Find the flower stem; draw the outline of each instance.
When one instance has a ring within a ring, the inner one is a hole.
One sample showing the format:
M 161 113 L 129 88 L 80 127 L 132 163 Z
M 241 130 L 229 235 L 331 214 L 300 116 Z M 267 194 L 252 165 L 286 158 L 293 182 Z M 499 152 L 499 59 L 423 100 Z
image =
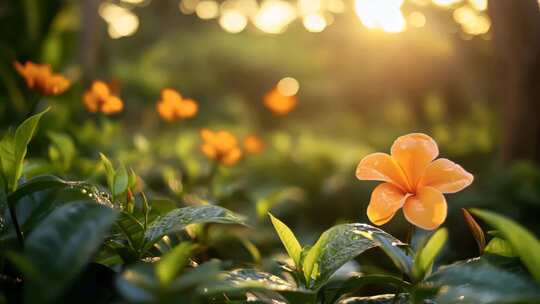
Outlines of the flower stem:
M 21 248 L 21 249 L 24 248 L 24 238 L 21 230 L 18 221 L 14 207 L 13 205 L 8 203 L 8 207 L 10 212 L 11 219 L 15 229 L 18 241 Z

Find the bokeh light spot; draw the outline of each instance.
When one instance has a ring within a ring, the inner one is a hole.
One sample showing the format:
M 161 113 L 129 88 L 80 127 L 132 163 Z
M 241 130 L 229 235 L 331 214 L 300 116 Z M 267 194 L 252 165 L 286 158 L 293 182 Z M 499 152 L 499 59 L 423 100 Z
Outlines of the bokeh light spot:
M 217 17 L 219 13 L 219 6 L 217 2 L 212 0 L 203 0 L 205 1 L 200 1 L 197 5 L 195 11 L 198 17 L 202 19 L 208 20 L 209 19 L 213 19 Z
M 293 96 L 297 94 L 299 90 L 300 86 L 298 81 L 295 79 L 291 77 L 285 77 L 278 82 L 277 87 L 279 93 L 285 96 Z
M 226 31 L 230 33 L 238 33 L 244 30 L 247 25 L 247 18 L 240 12 L 236 10 L 230 10 L 230 9 L 222 12 L 219 22 L 220 26 Z

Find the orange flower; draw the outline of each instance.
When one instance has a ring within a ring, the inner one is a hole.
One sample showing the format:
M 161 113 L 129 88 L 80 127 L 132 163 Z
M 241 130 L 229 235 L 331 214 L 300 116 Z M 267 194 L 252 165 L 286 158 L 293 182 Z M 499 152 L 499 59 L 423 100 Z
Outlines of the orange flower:
M 105 82 L 97 80 L 93 82 L 91 88 L 84 93 L 83 98 L 83 102 L 87 110 L 92 113 L 101 112 L 107 115 L 114 114 L 123 111 L 123 101 L 119 97 L 112 94 L 111 89 Z
M 438 147 L 435 141 L 427 135 L 418 132 L 398 137 L 391 147 L 391 155 L 383 153 L 375 153 L 368 155 L 362 159 L 357 168 L 356 173 L 357 178 L 361 180 L 375 180 L 384 182 L 373 190 L 367 212 L 368 217 L 375 225 L 382 225 L 389 221 L 399 209 L 403 208 L 404 216 L 410 223 L 423 229 L 432 230 L 436 228 L 444 222 L 447 214 L 447 203 L 442 193 L 455 193 L 470 185 L 473 180 L 473 175 L 464 170 L 461 166 L 447 159 L 442 158 L 435 160 L 439 153 Z
M 49 64 L 38 64 L 28 61 L 24 65 L 16 61 L 15 60 L 14 65 L 16 70 L 25 80 L 28 88 L 38 91 L 43 95 L 59 95 L 66 91 L 70 86 L 70 81 L 60 74 L 54 74 Z
M 240 159 L 242 155 L 242 151 L 238 145 L 237 138 L 229 132 L 221 130 L 215 132 L 208 129 L 201 129 L 200 134 L 203 141 L 201 148 L 202 153 L 211 159 L 213 159 L 224 165 L 231 166 L 237 163 Z
M 261 138 L 255 135 L 248 135 L 244 140 L 244 150 L 249 154 L 258 154 L 262 152 L 264 148 L 265 145 Z
M 279 115 L 285 115 L 292 111 L 296 107 L 298 102 L 296 96 L 288 96 L 284 95 L 276 88 L 274 88 L 264 96 L 264 105 L 271 110 L 274 114 Z
M 161 92 L 161 98 L 157 104 L 157 110 L 159 114 L 164 120 L 170 122 L 190 118 L 196 115 L 198 109 L 198 105 L 194 100 L 190 99 L 184 99 L 177 90 L 169 89 L 163 89 Z

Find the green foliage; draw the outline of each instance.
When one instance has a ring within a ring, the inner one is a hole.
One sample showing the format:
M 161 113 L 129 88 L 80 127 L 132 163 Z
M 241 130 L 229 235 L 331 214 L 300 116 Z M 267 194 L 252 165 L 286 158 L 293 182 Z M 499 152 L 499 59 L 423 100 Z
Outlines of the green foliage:
M 63 173 L 68 171 L 72 165 L 75 159 L 76 155 L 76 148 L 74 143 L 70 136 L 67 135 L 67 134 L 55 132 L 49 132 L 48 136 L 51 141 L 51 145 L 49 147 L 49 157 L 56 166 L 58 171 Z
M 512 220 L 489 211 L 474 209 L 471 212 L 498 230 L 503 235 L 505 239 L 511 246 L 513 250 L 521 259 L 536 280 L 540 283 L 540 253 L 540 241 L 524 228 Z
M 221 207 L 213 205 L 202 205 L 204 206 L 185 207 L 172 210 L 166 214 L 155 219 L 149 226 L 145 233 L 144 237 L 147 249 L 151 246 L 165 235 L 181 231 L 187 226 L 191 224 L 209 223 L 236 224 L 245 225 L 246 223 L 245 219 L 241 216 Z
M 158 279 L 155 267 L 159 267 L 159 264 L 136 264 L 125 270 L 116 280 L 119 291 L 124 298 L 131 303 L 207 303 L 203 295 L 208 293 L 209 286 L 215 285 L 218 279 L 221 266 L 219 262 L 214 260 L 200 265 L 200 266 L 184 271 L 181 275 L 175 278 L 167 284 L 163 284 L 163 282 Z
M 494 254 L 503 256 L 508 257 L 515 257 L 517 256 L 511 246 L 507 241 L 503 239 L 498 237 L 493 237 L 495 238 L 491 239 L 485 248 L 484 252 L 490 254 Z
M 270 214 L 269 213 L 270 218 L 275 230 L 278 235 L 288 254 L 292 259 L 296 267 L 300 268 L 301 264 L 300 263 L 302 248 L 300 244 L 288 226 Z
M 499 268 L 484 258 L 477 258 L 470 260 L 456 263 L 442 268 L 427 279 L 427 284 L 441 288 L 436 296 L 436 302 L 441 304 L 460 303 L 470 304 L 499 303 L 538 303 L 540 300 L 540 294 L 538 285 L 519 274 L 510 272 L 503 269 Z
M 301 288 L 275 275 L 268 273 L 252 269 L 236 269 L 225 273 L 224 279 L 223 283 L 209 289 L 209 293 L 227 293 L 227 298 L 238 299 L 242 299 L 246 291 L 254 292 L 260 296 L 259 294 L 264 294 L 263 298 L 265 297 L 287 301 L 289 303 L 311 303 L 315 297 L 315 292 Z
M 111 162 L 104 154 L 100 153 L 101 161 L 105 170 L 107 183 L 109 189 L 114 193 L 113 188 L 114 190 L 114 186 L 115 176 L 116 174 L 113 166 Z
M 336 270 L 350 260 L 367 250 L 379 245 L 375 238 L 383 240 L 397 245 L 402 243 L 382 230 L 366 224 L 356 224 L 344 224 L 335 226 L 324 232 L 317 241 L 310 249 L 306 249 L 307 253 L 303 261 L 303 271 L 307 286 L 311 288 L 316 288 L 325 283 Z
M 99 247 L 105 235 L 115 220 L 116 213 L 107 207 L 90 202 L 82 202 L 64 205 L 58 208 L 39 224 L 25 240 L 25 253 L 14 253 L 10 255 L 14 263 L 21 269 L 28 280 L 25 285 L 24 298 L 26 303 L 53 303 L 69 285 L 89 260 Z
M 434 261 L 438 254 L 441 250 L 446 242 L 448 238 L 448 233 L 447 229 L 443 228 L 436 231 L 427 242 L 425 246 L 421 247 L 416 254 L 414 261 L 412 272 L 413 276 L 416 280 L 421 280 L 425 275 L 429 273 Z
M 174 279 L 177 275 L 188 263 L 191 255 L 196 247 L 197 246 L 188 242 L 183 242 L 161 257 L 155 268 L 157 279 L 164 285 L 169 285 Z
M 44 114 L 50 110 L 48 108 L 42 112 L 32 116 L 24 121 L 16 130 L 14 134 L 8 132 L 4 137 L 0 143 L 0 161 L 3 178 L 6 183 L 8 192 L 12 192 L 16 190 L 18 181 L 22 174 L 23 164 L 27 151 L 27 146 L 35 133 L 39 122 L 43 114 Z
M 386 254 L 392 261 L 402 272 L 412 278 L 413 258 L 403 249 L 399 246 L 401 242 L 393 242 L 376 234 L 370 236 L 376 243 Z

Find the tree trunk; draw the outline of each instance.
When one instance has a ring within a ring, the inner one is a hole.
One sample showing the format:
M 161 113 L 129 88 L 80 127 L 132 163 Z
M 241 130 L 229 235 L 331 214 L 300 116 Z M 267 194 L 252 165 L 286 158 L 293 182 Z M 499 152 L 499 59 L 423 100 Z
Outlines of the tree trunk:
M 501 155 L 505 163 L 518 159 L 528 159 L 540 164 L 540 123 L 539 119 L 540 107 L 540 12 L 537 0 L 489 0 L 489 14 L 492 21 L 492 38 L 497 58 L 498 72 L 495 78 L 502 104 L 503 131 Z

